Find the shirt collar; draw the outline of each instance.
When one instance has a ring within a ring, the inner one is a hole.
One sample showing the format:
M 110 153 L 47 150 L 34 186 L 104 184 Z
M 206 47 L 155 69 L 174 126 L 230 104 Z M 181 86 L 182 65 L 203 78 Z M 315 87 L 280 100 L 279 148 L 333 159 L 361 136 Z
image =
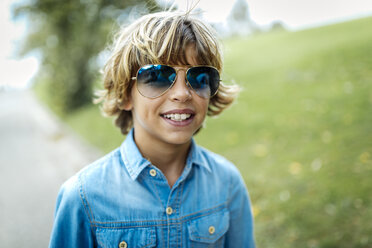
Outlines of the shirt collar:
M 194 140 L 192 138 L 190 150 L 188 156 L 186 163 L 187 164 L 191 164 L 191 165 L 195 164 L 205 168 L 209 172 L 211 172 L 211 169 L 209 164 L 203 152 L 202 148 L 199 147 Z
M 143 157 L 138 148 L 134 140 L 134 129 L 132 128 L 128 134 L 125 140 L 122 144 L 120 148 L 121 155 L 125 166 L 132 180 L 136 180 L 139 175 L 145 168 L 152 164 L 148 160 Z M 196 164 L 205 168 L 211 173 L 211 170 L 208 162 L 205 157 L 201 148 L 195 143 L 194 139 L 192 139 L 190 148 L 188 156 L 186 161 L 186 165 L 192 165 Z
M 133 127 L 128 134 L 120 149 L 123 161 L 126 168 L 132 180 L 136 180 L 138 176 L 142 171 L 145 168 L 151 164 L 150 162 L 143 157 L 134 141 L 134 134 Z

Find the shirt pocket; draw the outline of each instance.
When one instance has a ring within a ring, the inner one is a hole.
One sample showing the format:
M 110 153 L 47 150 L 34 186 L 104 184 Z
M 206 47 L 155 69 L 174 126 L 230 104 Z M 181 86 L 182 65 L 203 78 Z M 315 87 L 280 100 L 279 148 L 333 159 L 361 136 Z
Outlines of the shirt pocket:
M 96 232 L 98 247 L 107 248 L 133 248 L 156 247 L 156 231 L 154 227 L 148 227 L 140 228 L 126 228 L 122 229 L 102 228 L 98 228 Z
M 188 223 L 189 239 L 190 243 L 189 244 L 190 247 L 202 248 L 207 247 L 223 247 L 225 238 L 225 234 L 229 227 L 229 214 L 228 210 L 223 212 L 218 212 L 192 220 Z

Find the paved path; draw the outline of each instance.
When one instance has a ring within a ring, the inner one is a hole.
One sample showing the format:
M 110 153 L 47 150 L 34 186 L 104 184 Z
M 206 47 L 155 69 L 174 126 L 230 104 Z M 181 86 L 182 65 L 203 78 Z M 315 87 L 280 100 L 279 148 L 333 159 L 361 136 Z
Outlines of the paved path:
M 13 92 L 0 92 L 0 247 L 47 247 L 51 230 L 56 197 L 60 186 L 65 180 L 81 168 L 98 158 L 101 154 L 96 150 L 90 147 L 59 122 L 47 109 L 39 104 L 31 92 L 27 91 L 17 91 Z

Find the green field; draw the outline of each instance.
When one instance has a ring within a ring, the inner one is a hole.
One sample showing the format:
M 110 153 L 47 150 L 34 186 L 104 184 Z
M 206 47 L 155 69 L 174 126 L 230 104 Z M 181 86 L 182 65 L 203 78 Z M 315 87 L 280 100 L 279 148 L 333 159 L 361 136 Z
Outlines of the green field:
M 273 32 L 245 38 L 237 38 L 224 41 L 225 59 L 224 81 L 234 81 L 243 87 L 237 102 L 218 118 L 208 118 L 206 126 L 196 137 L 199 144 L 225 156 L 237 165 L 244 177 L 250 193 L 254 210 L 257 247 L 300 248 L 332 247 L 343 248 L 372 247 L 372 30 L 372 17 L 359 20 L 296 32 Z M 97 106 L 90 106 L 65 118 L 68 123 L 91 142 L 106 152 L 119 145 L 123 139 L 119 131 L 112 124 L 112 120 L 100 118 Z

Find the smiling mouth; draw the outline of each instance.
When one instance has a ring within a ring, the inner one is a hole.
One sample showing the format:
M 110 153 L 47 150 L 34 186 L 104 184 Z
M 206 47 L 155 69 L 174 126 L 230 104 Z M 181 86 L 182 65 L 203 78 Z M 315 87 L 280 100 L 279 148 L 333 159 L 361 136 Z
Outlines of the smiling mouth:
M 184 121 L 188 119 L 192 116 L 192 114 L 184 113 L 181 114 L 177 113 L 172 114 L 174 113 L 170 114 L 167 114 L 161 115 L 165 118 L 169 119 L 173 121 L 177 121 L 179 122 Z

